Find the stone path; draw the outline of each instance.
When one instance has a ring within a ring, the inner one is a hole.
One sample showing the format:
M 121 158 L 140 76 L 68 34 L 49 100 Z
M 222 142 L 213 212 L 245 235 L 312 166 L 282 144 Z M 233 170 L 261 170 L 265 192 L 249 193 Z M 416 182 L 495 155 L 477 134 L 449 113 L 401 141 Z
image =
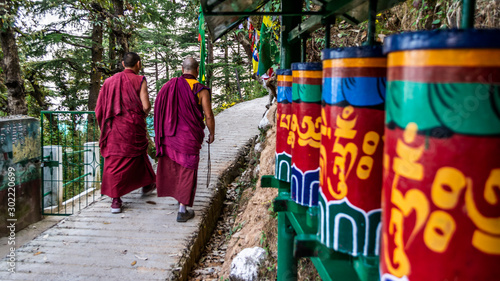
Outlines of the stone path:
M 207 165 L 207 144 L 202 147 L 197 193 L 194 206 L 196 217 L 184 224 L 176 223 L 177 203 L 173 198 L 158 198 L 155 193 L 150 196 L 144 197 L 137 191 L 122 197 L 125 205 L 123 214 L 110 214 L 110 199 L 104 196 L 87 208 L 65 219 L 16 251 L 16 273 L 8 273 L 8 259 L 4 258 L 0 264 L 0 280 L 184 280 L 196 256 L 209 236 L 207 229 L 217 221 L 217 206 L 221 204 L 222 193 L 217 183 L 234 164 L 239 152 L 251 138 L 258 134 L 258 125 L 265 111 L 265 106 L 268 96 L 254 100 L 238 104 L 216 116 L 216 140 L 211 146 L 211 180 L 210 187 L 206 189 Z

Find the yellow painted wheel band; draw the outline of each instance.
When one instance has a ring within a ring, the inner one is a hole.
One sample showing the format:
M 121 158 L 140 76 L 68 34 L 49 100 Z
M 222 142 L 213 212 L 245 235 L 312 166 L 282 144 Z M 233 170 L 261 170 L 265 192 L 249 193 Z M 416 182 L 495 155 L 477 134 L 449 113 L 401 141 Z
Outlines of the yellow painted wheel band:
M 310 71 L 298 70 L 294 70 L 293 73 L 293 77 L 296 78 L 322 78 L 323 72 L 318 70 Z
M 416 50 L 395 52 L 388 55 L 388 67 L 405 66 L 483 66 L 487 66 L 491 67 L 500 66 L 500 49 L 444 49 L 442 50 Z
M 387 65 L 387 59 L 385 58 L 346 58 L 344 59 L 336 59 L 324 60 L 323 63 L 323 68 L 333 68 L 340 67 L 344 68 L 349 67 L 386 67 Z

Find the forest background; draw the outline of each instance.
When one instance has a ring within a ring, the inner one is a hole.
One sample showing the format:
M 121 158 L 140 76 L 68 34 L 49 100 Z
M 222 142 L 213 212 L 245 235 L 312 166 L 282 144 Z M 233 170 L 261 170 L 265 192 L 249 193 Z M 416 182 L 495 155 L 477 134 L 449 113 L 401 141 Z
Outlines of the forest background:
M 199 0 L 41 0 L 37 1 L 23 0 L 0 0 L 2 59 L 0 81 L 0 116 L 24 114 L 39 118 L 42 110 L 94 111 L 101 84 L 105 79 L 122 70 L 121 59 L 126 52 L 133 51 L 140 55 L 143 63 L 141 74 L 146 76 L 152 102 L 162 85 L 171 78 L 181 75 L 181 61 L 188 56 L 200 57 L 198 32 Z M 213 45 L 207 38 L 206 83 L 215 89 L 218 94 L 214 101 L 219 111 L 235 102 L 267 94 L 258 81 L 252 78 L 251 61 L 251 49 L 247 31 L 240 29 L 230 33 Z
M 101 85 L 105 79 L 122 70 L 121 59 L 126 52 L 133 51 L 141 55 L 144 67 L 141 74 L 147 77 L 152 102 L 163 84 L 171 78 L 180 75 L 180 66 L 183 59 L 188 56 L 199 57 L 198 24 L 200 0 L 0 0 L 1 73 L 0 78 L 0 115 L 25 114 L 40 118 L 40 110 L 66 110 L 77 111 L 94 110 Z M 237 102 L 267 94 L 252 69 L 252 38 L 246 21 L 240 28 L 230 32 L 213 44 L 207 36 L 206 83 L 217 91 L 214 97 L 217 112 Z M 382 42 L 385 36 L 403 31 L 459 27 L 461 0 L 409 0 L 377 15 L 377 41 Z M 332 26 L 331 37 L 332 47 L 358 46 L 366 39 L 366 22 L 356 26 L 339 18 Z M 499 27 L 499 0 L 478 0 L 478 9 L 476 15 L 476 27 Z M 308 38 L 307 61 L 321 61 L 321 51 L 325 46 L 325 28 L 320 28 Z M 272 0 L 264 7 L 268 10 L 279 11 L 281 0 Z M 253 16 L 250 20 L 256 31 L 262 26 L 262 17 Z M 304 10 L 318 10 L 319 6 L 313 4 L 313 0 L 304 0 Z M 270 40 L 279 46 L 279 37 L 271 36 Z M 271 64 L 276 67 L 280 63 L 277 56 Z M 279 23 L 279 17 L 274 17 L 272 22 Z

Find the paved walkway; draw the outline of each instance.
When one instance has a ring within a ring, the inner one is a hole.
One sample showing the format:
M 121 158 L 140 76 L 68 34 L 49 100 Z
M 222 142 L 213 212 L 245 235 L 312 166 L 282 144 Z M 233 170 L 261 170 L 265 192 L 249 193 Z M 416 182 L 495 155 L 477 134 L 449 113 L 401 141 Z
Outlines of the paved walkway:
M 244 147 L 248 140 L 258 134 L 258 124 L 262 117 L 268 97 L 265 97 L 238 104 L 216 116 L 216 140 L 211 146 L 211 160 L 212 164 L 210 189 L 206 189 L 207 155 L 207 145 L 202 147 L 197 193 L 194 205 L 196 217 L 185 224 L 175 223 L 177 212 L 177 202 L 171 198 L 157 198 L 156 193 L 145 198 L 137 191 L 123 197 L 125 211 L 121 214 L 110 214 L 110 198 L 102 197 L 89 207 L 74 215 L 68 217 L 16 251 L 16 273 L 7 272 L 8 266 L 6 257 L 0 262 L 0 280 L 166 280 L 185 279 L 189 266 L 185 265 L 194 261 L 193 253 L 198 252 L 208 235 L 203 231 L 209 222 L 216 221 L 213 208 L 221 192 L 215 188 L 218 180 L 238 156 L 238 151 Z

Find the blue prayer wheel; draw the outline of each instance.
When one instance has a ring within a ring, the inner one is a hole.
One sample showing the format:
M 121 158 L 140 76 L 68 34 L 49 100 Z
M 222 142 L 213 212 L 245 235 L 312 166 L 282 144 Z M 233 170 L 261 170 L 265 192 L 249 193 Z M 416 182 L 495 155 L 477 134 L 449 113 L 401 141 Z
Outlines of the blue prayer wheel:
M 321 128 L 319 212 L 319 237 L 321 242 L 329 248 L 355 256 L 377 257 L 380 245 L 382 170 L 384 123 L 385 111 L 386 71 L 387 61 L 380 46 L 366 46 L 360 47 L 329 49 L 323 50 L 322 130 Z
M 289 135 L 290 141 L 292 145 L 292 161 L 291 198 L 298 204 L 309 207 L 313 206 L 317 206 L 318 200 L 319 178 L 319 163 L 321 131 L 321 99 L 322 77 L 322 67 L 321 63 L 292 63 L 292 116 Z
M 277 118 L 276 141 L 275 164 L 275 178 L 282 181 L 290 182 L 291 174 L 291 153 L 292 155 L 291 146 L 292 148 L 291 138 L 289 138 L 289 134 L 292 116 L 292 69 L 280 69 L 276 71 L 277 75 Z

